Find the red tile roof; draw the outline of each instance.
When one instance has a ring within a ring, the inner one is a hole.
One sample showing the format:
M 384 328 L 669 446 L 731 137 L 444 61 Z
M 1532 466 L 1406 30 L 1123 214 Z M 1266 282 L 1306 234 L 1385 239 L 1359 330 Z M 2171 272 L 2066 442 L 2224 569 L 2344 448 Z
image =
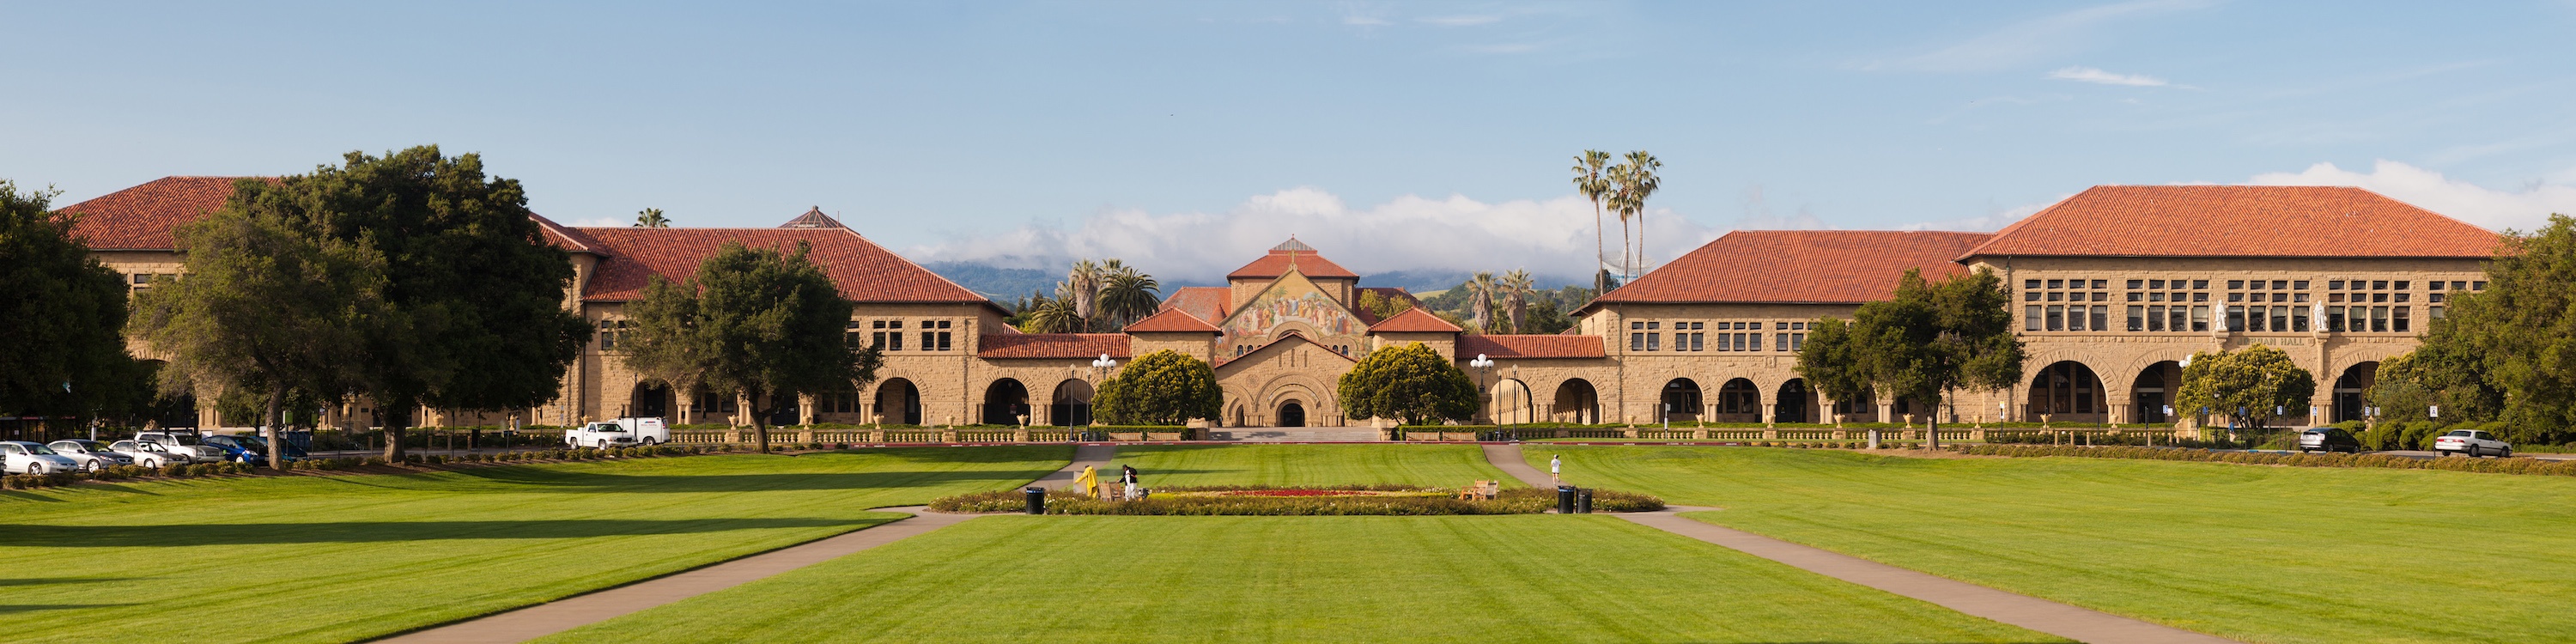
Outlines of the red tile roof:
M 1220 329 L 1199 318 L 1177 309 L 1166 308 L 1154 314 L 1126 326 L 1122 331 L 1127 333 L 1150 332 L 1179 332 L 1220 333 Z
M 847 228 L 841 222 L 821 212 L 818 205 L 807 212 L 781 225 L 780 228 Z
M 2496 233 L 2359 188 L 2311 186 L 2096 186 L 2047 208 L 1997 232 L 1991 240 L 1959 257 L 1993 256 L 2340 257 L 2491 257 L 2501 239 Z
M 531 218 L 536 221 L 544 232 L 548 243 L 569 252 L 586 253 L 605 256 L 607 252 L 596 240 L 576 229 L 563 226 L 545 217 L 531 214 Z
M 233 183 L 242 177 L 174 176 L 159 179 L 65 207 L 60 210 L 84 214 L 74 228 L 74 234 L 87 239 L 88 246 L 94 250 L 175 250 L 174 230 L 222 207 L 233 191 Z
M 1738 231 L 1729 233 L 1585 305 L 1579 312 L 1607 303 L 1707 303 L 1730 302 L 1792 303 L 1856 303 L 1886 299 L 1905 270 L 1920 267 L 1926 279 L 1935 280 L 1966 272 L 1966 267 L 1951 260 L 1989 238 L 1982 233 L 1885 231 Z
M 1367 328 L 1370 333 L 1407 332 L 1437 332 L 1458 333 L 1464 331 L 1461 327 L 1427 312 L 1422 308 L 1416 306 Z
M 1495 359 L 1582 358 L 1601 358 L 1607 356 L 1602 337 L 1587 335 L 1488 335 L 1472 334 L 1462 336 L 1457 340 L 1456 355 L 1463 360 L 1480 354 Z
M 1245 278 L 1276 278 L 1286 273 L 1292 263 L 1298 272 L 1310 278 L 1328 278 L 1357 279 L 1358 275 L 1321 257 L 1310 247 L 1293 239 L 1274 248 L 1263 256 L 1229 274 L 1228 279 Z
M 992 359 L 1084 359 L 1106 354 L 1113 358 L 1123 359 L 1130 356 L 1129 337 L 1123 334 L 1019 334 L 1015 335 L 981 335 L 977 357 Z
M 799 241 L 812 243 L 812 257 L 836 281 L 844 296 L 860 303 L 973 303 L 996 307 L 987 299 L 905 259 L 846 229 L 782 229 L 652 228 L 574 228 L 597 242 L 614 257 L 601 263 L 597 273 L 590 281 L 583 299 L 593 301 L 629 301 L 638 298 L 651 276 L 658 275 L 676 282 L 692 276 L 700 263 L 730 241 L 738 241 L 747 246 L 792 251 Z
M 1163 302 L 1159 308 L 1163 310 L 1178 310 L 1203 320 L 1221 320 L 1231 314 L 1231 288 L 1222 286 L 1206 286 L 1202 287 L 1181 287 L 1176 289 Z

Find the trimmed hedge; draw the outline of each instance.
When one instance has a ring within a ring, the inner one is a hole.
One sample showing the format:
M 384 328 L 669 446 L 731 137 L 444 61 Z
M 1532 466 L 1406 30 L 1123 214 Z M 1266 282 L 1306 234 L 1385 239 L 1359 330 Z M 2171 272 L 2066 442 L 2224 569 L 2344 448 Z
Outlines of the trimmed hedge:
M 1067 489 L 1048 491 L 1045 512 L 1052 515 L 1193 516 L 1395 516 L 1541 514 L 1555 506 L 1555 491 L 1529 488 L 1505 489 L 1493 500 L 1461 500 L 1446 494 L 1449 490 L 1400 485 L 1351 485 L 1343 486 L 1238 486 L 1167 488 L 1140 500 L 1113 501 L 1096 498 Z M 935 500 L 927 508 L 939 512 L 966 513 L 1016 512 L 1025 510 L 1025 498 L 1020 490 L 1004 490 L 947 497 Z M 1187 496 L 1166 495 L 1173 492 L 1265 489 L 1296 489 L 1442 492 L 1436 496 L 1311 497 Z M 1593 509 L 1608 512 L 1636 512 L 1662 510 L 1665 506 L 1658 497 L 1610 490 L 1594 490 Z
M 1979 445 L 1958 450 L 1965 454 L 2016 457 L 2074 457 L 2208 462 L 2307 467 L 2414 469 L 2489 473 L 2576 476 L 2576 461 L 2548 461 L 2526 458 L 2459 458 L 2441 457 L 2422 459 L 2376 454 L 2284 454 L 2216 451 L 2182 448 Z

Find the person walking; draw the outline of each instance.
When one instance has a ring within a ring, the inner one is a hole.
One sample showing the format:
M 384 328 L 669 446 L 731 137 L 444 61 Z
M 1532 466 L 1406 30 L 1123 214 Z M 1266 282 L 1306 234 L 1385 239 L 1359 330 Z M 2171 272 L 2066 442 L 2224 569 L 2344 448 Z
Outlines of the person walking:
M 1550 462 L 1550 472 L 1552 482 L 1558 485 L 1562 485 L 1561 471 L 1562 465 L 1560 456 L 1552 454 Z
M 1122 465 L 1122 472 L 1121 476 L 1124 487 L 1124 498 L 1128 500 L 1136 500 L 1139 496 L 1139 480 L 1137 470 L 1130 465 Z

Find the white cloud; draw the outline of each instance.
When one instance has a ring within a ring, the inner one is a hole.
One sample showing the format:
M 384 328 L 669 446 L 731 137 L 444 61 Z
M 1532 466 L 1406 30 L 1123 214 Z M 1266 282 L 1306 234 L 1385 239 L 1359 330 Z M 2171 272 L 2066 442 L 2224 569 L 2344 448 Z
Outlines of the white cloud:
M 1454 27 L 1477 26 L 1499 22 L 1503 18 L 1493 15 L 1461 15 L 1457 16 L 1438 16 L 1416 18 L 1418 22 L 1440 26 Z
M 2162 87 L 2170 84 L 2165 80 L 2149 76 L 2116 74 L 2092 67 L 2067 67 L 2051 72 L 2047 77 L 2053 79 L 2112 85 L 2148 87 Z
M 2146 0 L 2078 9 L 2012 24 L 1946 48 L 1893 61 L 1870 62 L 1863 69 L 1887 69 L 1940 72 L 1991 71 L 2023 64 L 2097 41 L 2093 33 L 2095 28 L 2118 19 L 2209 6 L 2207 0 Z
M 2447 178 L 2441 173 L 2394 161 L 2379 160 L 2369 174 L 2343 169 L 2329 163 L 2319 163 L 2299 172 L 2264 173 L 2252 177 L 2247 183 L 2259 185 L 2316 185 L 2355 186 L 2493 230 L 2539 228 L 2551 213 L 2576 214 L 2576 186 L 2535 182 L 2515 191 L 2489 189 L 2466 181 Z
M 1156 214 L 1130 209 L 1103 210 L 1072 227 L 1032 224 L 1014 230 L 907 249 L 905 255 L 920 261 L 974 261 L 1014 267 L 1059 267 L 1064 260 L 1077 257 L 1130 259 L 1162 279 L 1213 282 L 1293 235 L 1338 264 L 1365 275 L 1402 270 L 1508 270 L 1522 267 L 1542 276 L 1573 277 L 1591 274 L 1594 208 L 1579 196 L 1487 203 L 1461 196 L 1433 199 L 1409 195 L 1367 208 L 1353 208 L 1323 189 L 1300 187 L 1252 197 L 1225 212 Z M 1724 232 L 1691 221 L 1667 209 L 1655 209 L 1647 217 L 1649 257 L 1661 262 L 1693 249 Z M 1620 242 L 1617 218 L 1605 219 L 1609 253 L 1615 257 Z

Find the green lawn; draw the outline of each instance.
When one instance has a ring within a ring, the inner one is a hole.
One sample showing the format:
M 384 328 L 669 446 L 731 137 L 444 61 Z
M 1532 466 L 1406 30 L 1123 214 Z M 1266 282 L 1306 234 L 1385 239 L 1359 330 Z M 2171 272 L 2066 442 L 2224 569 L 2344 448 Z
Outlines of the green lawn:
M 1103 481 L 1114 480 L 1119 464 L 1137 467 L 1145 487 L 1221 485 L 1323 485 L 1383 483 L 1455 488 L 1480 480 L 1504 480 L 1506 485 L 1519 485 L 1487 462 L 1476 445 L 1337 445 L 1292 444 L 1227 446 L 1181 445 L 1120 446 L 1113 464 L 1102 471 Z
M 1066 517 L 992 516 L 757 582 L 561 634 L 547 642 L 1231 642 L 1241 641 L 1562 642 L 1946 642 L 2058 640 L 1815 575 L 1608 517 L 1511 516 L 1439 517 Z
M 2280 467 L 2077 458 L 1936 460 L 1866 456 L 1845 451 L 1641 446 L 1564 448 L 1569 481 L 1660 495 L 1669 502 L 1727 508 L 1691 517 L 1931 573 L 2234 638 L 2263 642 L 2576 641 L 2576 511 L 2576 478 L 2444 472 Z M 1530 449 L 1524 456 L 1542 467 L 1549 452 Z
M 730 455 L 491 468 L 422 475 L 197 480 L 0 492 L 0 594 L 0 640 L 15 642 L 98 641 L 349 641 L 539 602 L 874 525 L 902 516 L 865 508 L 922 503 L 938 496 L 1019 485 L 1060 467 L 1072 456 L 1069 446 L 895 449 L 798 456 Z

